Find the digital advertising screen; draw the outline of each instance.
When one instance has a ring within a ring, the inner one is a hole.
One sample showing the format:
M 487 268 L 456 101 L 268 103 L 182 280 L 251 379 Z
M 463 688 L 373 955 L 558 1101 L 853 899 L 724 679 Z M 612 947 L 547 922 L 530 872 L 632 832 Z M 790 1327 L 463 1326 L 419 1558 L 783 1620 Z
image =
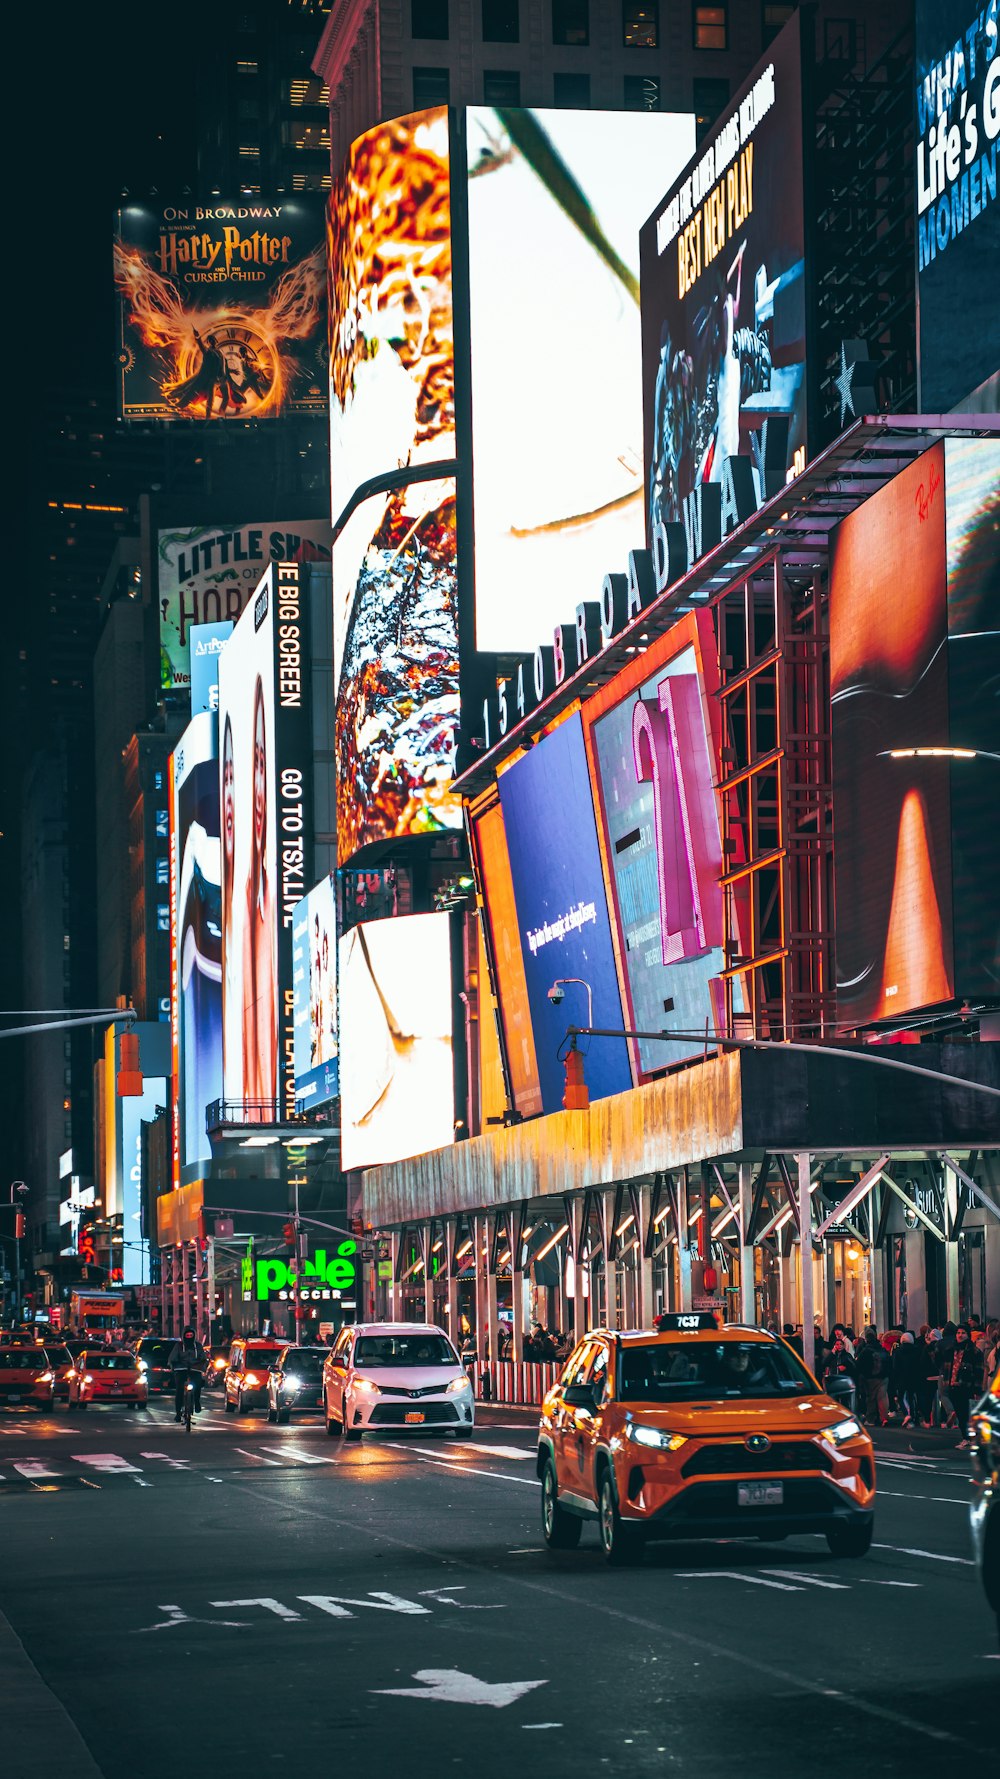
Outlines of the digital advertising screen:
M 232 633 L 233 621 L 224 621 L 220 623 L 192 626 L 189 633 L 189 650 L 192 717 L 205 712 L 218 713 L 218 658 L 223 645 Z
M 1000 982 L 1000 925 L 995 887 L 1000 855 L 996 818 L 1000 724 L 1000 443 L 972 439 L 937 443 L 839 525 L 833 547 L 830 590 L 838 1016 L 842 1027 L 857 1027 L 949 1001 L 957 995 L 995 993 Z M 899 580 L 899 563 L 906 563 L 905 594 Z
M 579 713 L 572 714 L 500 775 L 498 784 L 517 919 L 517 936 L 527 988 L 543 1112 L 561 1110 L 565 1083 L 563 1060 L 567 1025 L 594 1026 L 620 1031 L 624 1024 L 583 731 Z M 622 1091 L 633 1085 L 627 1041 L 622 1039 L 584 1037 L 579 1044 L 586 1053 L 585 1073 L 591 1100 Z M 570 979 L 562 1003 L 555 1006 L 548 996 L 557 979 Z
M 258 521 L 222 526 L 184 526 L 158 530 L 156 556 L 160 638 L 160 686 L 165 690 L 179 690 L 191 685 L 193 663 L 191 655 L 192 631 L 204 625 L 215 626 L 236 622 L 269 563 L 290 560 L 304 563 L 330 560 L 330 526 L 325 520 Z
M 142 1146 L 143 1123 L 154 1122 L 158 1110 L 167 1107 L 169 1097 L 167 1077 L 143 1075 L 143 1095 L 121 1099 L 121 1131 L 122 1153 L 121 1189 L 122 1229 L 122 1285 L 129 1286 L 150 1284 L 150 1232 L 147 1226 L 147 1195 Z M 155 1228 L 152 1239 L 156 1242 Z
M 631 1030 L 655 1031 L 673 1028 L 690 1034 L 721 1023 L 722 1004 L 712 996 L 725 962 L 722 949 L 721 836 L 714 783 L 717 653 L 711 618 L 702 612 L 684 618 L 596 698 L 586 717 L 623 982 Z M 671 1043 L 640 1039 L 632 1045 L 639 1078 L 694 1055 L 702 1046 L 690 1040 Z
M 623 561 L 644 535 L 638 230 L 666 186 L 679 176 L 696 146 L 693 114 L 475 108 L 466 110 L 477 647 L 489 651 L 529 650 L 585 597 L 596 597 L 605 570 Z
M 383 122 L 355 141 L 333 186 L 328 204 L 329 346 L 332 519 L 337 522 L 357 490 L 378 475 L 454 457 L 454 371 L 450 165 L 448 111 L 442 107 Z
M 242 1103 L 265 1119 L 294 1110 L 294 1030 L 291 941 L 293 910 L 303 896 L 312 866 L 312 749 L 306 628 L 298 564 L 286 561 L 269 568 L 223 649 L 219 663 L 219 732 L 222 850 L 223 1070 L 225 1099 Z
M 526 1118 L 542 1112 L 542 1101 L 526 978 L 502 808 L 498 802 L 474 821 L 474 840 L 497 980 L 496 985 L 513 1106 Z
M 1000 129 L 1000 37 L 996 0 L 915 0 L 915 71 L 919 412 L 942 415 L 963 404 L 992 377 L 992 390 L 967 405 L 997 410 L 1000 405 L 1000 308 L 996 296 L 1000 271 L 1000 202 L 997 185 Z
M 341 866 L 370 842 L 462 825 L 461 801 L 452 790 L 460 714 L 455 482 L 451 479 L 416 483 L 368 498 L 358 508 L 351 523 L 363 529 L 343 531 L 334 545 L 333 567 L 338 853 Z
M 183 1183 L 185 1169 L 200 1171 L 212 1157 L 205 1116 L 207 1106 L 223 1096 L 221 864 L 218 723 L 216 714 L 202 713 L 194 717 L 174 751 L 172 763 L 175 894 L 175 959 L 174 1020 L 178 1185 Z
M 699 483 L 720 481 L 726 457 L 751 454 L 751 436 L 769 416 L 788 423 L 783 465 L 787 478 L 804 468 L 808 446 L 806 386 L 806 292 L 804 231 L 802 42 L 797 12 L 779 33 L 744 87 L 723 113 L 687 168 L 650 216 L 641 233 L 643 409 L 647 527 L 682 519 L 684 502 Z
M 335 881 L 329 875 L 313 888 L 294 909 L 292 921 L 292 951 L 294 1019 L 294 1066 L 296 1106 L 302 1112 L 335 1100 L 339 1093 L 339 1060 L 337 990 L 337 938 Z
M 113 273 L 118 300 L 118 414 L 124 420 L 174 419 L 247 421 L 297 413 L 324 413 L 327 402 L 325 285 L 322 200 L 299 194 L 234 204 L 222 201 L 130 204 L 117 212 Z
M 453 1142 L 455 1114 L 450 920 L 445 912 L 363 922 L 342 937 L 339 949 L 339 985 L 342 1044 L 341 1071 L 342 1165 L 345 1171 L 383 1164 L 443 1147 Z

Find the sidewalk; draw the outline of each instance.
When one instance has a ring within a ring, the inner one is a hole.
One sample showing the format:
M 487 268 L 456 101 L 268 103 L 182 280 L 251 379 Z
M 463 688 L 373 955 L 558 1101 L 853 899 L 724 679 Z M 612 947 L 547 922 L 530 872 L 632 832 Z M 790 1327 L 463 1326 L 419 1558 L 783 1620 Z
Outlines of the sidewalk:
M 872 1427 L 868 1429 L 872 1436 L 876 1451 L 901 1455 L 912 1454 L 925 1457 L 955 1454 L 960 1459 L 967 1455 L 965 1450 L 959 1452 L 957 1448 L 962 1437 L 962 1430 L 956 1427 L 952 1429 L 911 1427 L 903 1428 L 900 1424 L 890 1423 L 882 1427 Z

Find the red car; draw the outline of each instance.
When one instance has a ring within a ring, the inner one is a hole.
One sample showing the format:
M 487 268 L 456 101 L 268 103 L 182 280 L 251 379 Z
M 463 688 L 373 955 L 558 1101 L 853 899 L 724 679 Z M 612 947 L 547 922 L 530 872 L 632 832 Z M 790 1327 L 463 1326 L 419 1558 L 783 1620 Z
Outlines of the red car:
M 52 1406 L 55 1372 L 49 1365 L 44 1349 L 36 1346 L 0 1346 L 0 1404 L 14 1406 L 29 1403 L 41 1412 Z
M 69 1379 L 68 1411 L 85 1409 L 93 1402 L 126 1402 L 130 1408 L 147 1407 L 148 1391 L 145 1375 L 131 1352 L 102 1349 L 86 1350 L 79 1355 Z

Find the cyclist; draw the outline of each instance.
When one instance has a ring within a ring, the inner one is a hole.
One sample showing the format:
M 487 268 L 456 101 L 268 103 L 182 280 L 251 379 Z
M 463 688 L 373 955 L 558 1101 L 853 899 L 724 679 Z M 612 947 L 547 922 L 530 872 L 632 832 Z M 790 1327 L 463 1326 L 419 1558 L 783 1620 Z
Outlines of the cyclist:
M 187 1327 L 183 1332 L 181 1340 L 175 1343 L 168 1358 L 168 1367 L 173 1372 L 175 1397 L 175 1421 L 180 1422 L 182 1415 L 184 1393 L 190 1372 L 195 1394 L 194 1411 L 201 1413 L 201 1393 L 202 1379 L 207 1360 L 206 1350 L 196 1338 L 193 1328 Z

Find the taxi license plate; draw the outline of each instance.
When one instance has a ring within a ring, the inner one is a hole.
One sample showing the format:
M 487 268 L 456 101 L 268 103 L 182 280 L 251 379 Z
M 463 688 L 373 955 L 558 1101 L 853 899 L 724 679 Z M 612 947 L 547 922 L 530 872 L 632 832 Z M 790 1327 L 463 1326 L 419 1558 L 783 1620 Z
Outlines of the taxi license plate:
M 19 1403 L 21 1399 L 19 1392 L 8 1395 L 7 1399 L 9 1403 Z
M 750 1507 L 783 1505 L 784 1497 L 783 1482 L 751 1482 L 737 1485 L 737 1498 L 739 1507 Z
M 410 1424 L 422 1424 L 425 1420 L 425 1414 L 420 1411 L 410 1411 L 405 1414 L 405 1423 Z

